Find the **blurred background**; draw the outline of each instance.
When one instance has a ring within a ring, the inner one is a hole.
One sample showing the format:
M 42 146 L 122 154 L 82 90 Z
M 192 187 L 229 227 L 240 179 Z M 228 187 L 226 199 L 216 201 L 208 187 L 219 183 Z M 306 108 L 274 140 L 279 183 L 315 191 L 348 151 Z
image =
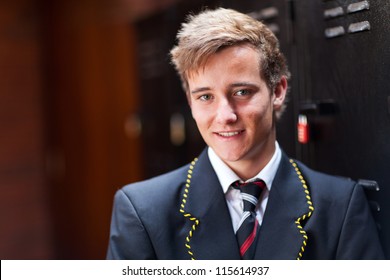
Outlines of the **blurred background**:
M 265 22 L 275 32 L 288 59 L 292 76 L 288 109 L 278 125 L 278 141 L 288 154 L 319 170 L 357 180 L 366 190 L 387 256 L 390 251 L 390 178 L 389 174 L 390 162 L 390 1 L 328 0 L 192 0 L 0 0 L 0 259 L 105 259 L 113 196 L 116 190 L 125 184 L 150 177 L 183 165 L 194 158 L 204 147 L 190 114 L 178 77 L 169 62 L 168 52 L 175 43 L 175 34 L 188 12 L 220 6 L 235 8 Z

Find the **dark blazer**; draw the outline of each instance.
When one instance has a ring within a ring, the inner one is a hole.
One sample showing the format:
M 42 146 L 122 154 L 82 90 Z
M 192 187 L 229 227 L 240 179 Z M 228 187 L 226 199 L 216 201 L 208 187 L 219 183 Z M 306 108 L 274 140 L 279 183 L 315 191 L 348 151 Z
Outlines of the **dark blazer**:
M 195 162 L 171 172 L 145 181 L 125 186 L 116 192 L 111 224 L 111 229 L 107 259 L 240 259 L 239 250 L 232 225 L 224 194 L 205 150 Z M 290 160 L 283 154 L 269 197 L 268 203 L 260 230 L 255 259 L 384 259 L 377 232 L 363 189 L 353 181 L 316 172 L 298 162 Z

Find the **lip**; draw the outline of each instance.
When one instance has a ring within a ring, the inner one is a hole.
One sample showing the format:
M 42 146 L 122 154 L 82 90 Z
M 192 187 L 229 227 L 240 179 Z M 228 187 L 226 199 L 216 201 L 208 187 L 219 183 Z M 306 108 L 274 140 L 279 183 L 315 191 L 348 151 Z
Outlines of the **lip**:
M 214 134 L 222 138 L 226 139 L 230 139 L 235 138 L 243 134 L 244 130 L 236 130 L 232 131 L 222 131 L 214 132 Z

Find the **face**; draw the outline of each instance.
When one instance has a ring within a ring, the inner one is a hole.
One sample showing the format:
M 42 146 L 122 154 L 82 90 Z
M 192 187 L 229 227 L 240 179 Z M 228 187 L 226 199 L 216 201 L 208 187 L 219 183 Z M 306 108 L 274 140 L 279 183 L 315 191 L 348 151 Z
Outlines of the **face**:
M 268 162 L 274 151 L 275 138 L 274 117 L 274 111 L 280 109 L 283 103 L 286 91 L 287 83 L 285 77 L 272 94 L 260 74 L 259 53 L 248 45 L 239 45 L 226 48 L 211 56 L 203 67 L 197 71 L 190 72 L 188 76 L 188 97 L 193 117 L 204 140 L 216 153 L 220 158 L 232 168 L 239 165 L 245 166 L 257 164 L 263 160 Z

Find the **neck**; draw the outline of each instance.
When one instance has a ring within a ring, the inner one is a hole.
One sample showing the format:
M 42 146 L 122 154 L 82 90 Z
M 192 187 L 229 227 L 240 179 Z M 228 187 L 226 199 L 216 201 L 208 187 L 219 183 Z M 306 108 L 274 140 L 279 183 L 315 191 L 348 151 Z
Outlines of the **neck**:
M 261 148 L 261 152 L 257 152 L 254 156 L 234 162 L 227 162 L 226 164 L 244 181 L 254 177 L 268 164 L 274 154 L 276 148 L 275 143 L 275 138 L 265 143 Z

